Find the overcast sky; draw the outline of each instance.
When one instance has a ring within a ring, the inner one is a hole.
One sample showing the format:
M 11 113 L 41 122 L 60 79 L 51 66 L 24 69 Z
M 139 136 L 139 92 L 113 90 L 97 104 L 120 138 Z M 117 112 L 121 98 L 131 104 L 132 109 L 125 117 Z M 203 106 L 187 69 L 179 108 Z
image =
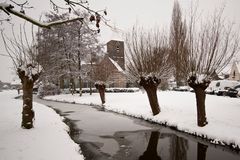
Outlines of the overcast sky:
M 114 26 L 124 32 L 129 30 L 133 25 L 137 23 L 147 28 L 158 26 L 168 28 L 171 20 L 171 16 L 173 4 L 174 0 L 89 0 L 90 6 L 93 10 L 107 9 L 108 15 L 106 18 L 110 20 L 108 23 L 112 26 Z M 225 3 L 225 17 L 230 20 L 234 20 L 239 26 L 240 22 L 240 0 L 199 0 L 199 10 L 201 11 L 202 15 L 206 17 L 212 13 L 216 7 L 217 8 L 222 7 Z M 37 1 L 29 0 L 30 4 L 36 8 L 27 10 L 25 13 L 37 19 L 43 14 L 51 9 L 49 0 L 45 0 Z M 10 82 L 14 77 L 13 72 L 11 69 L 12 65 L 11 61 L 8 57 L 0 56 L 0 80 L 6 82 Z M 102 43 L 105 43 L 112 39 L 121 39 L 121 33 L 114 32 L 108 27 L 101 25 L 101 32 L 100 34 Z M 178 0 L 183 10 L 183 14 L 188 14 L 191 2 L 196 3 L 196 0 Z M 0 27 L 4 29 L 6 34 L 10 34 L 11 27 L 8 23 L 3 23 Z M 13 18 L 11 22 L 15 24 L 15 28 L 18 28 L 18 24 L 25 22 L 18 18 Z M 0 54 L 5 54 L 4 46 L 0 37 Z M 7 1 L 5 0 L 0 0 L 0 3 Z M 59 3 L 60 0 L 53 0 Z M 4 15 L 1 12 L 0 16 Z

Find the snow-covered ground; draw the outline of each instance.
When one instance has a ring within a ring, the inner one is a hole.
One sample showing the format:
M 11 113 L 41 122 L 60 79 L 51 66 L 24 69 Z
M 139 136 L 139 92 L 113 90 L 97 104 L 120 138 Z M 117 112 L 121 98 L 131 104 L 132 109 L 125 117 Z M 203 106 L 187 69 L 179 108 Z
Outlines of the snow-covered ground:
M 161 109 L 161 113 L 156 116 L 152 116 L 151 110 L 146 93 L 140 91 L 133 93 L 106 93 L 106 101 L 105 108 L 108 110 L 135 117 L 162 124 L 165 124 L 169 126 L 176 127 L 176 129 L 195 135 L 207 138 L 213 143 L 217 144 L 226 145 L 231 145 L 231 146 L 239 149 L 240 145 L 240 99 L 238 98 L 221 97 L 213 95 L 207 95 L 206 100 L 206 110 L 208 121 L 208 125 L 204 127 L 198 127 L 196 117 L 197 117 L 195 97 L 195 94 L 190 92 L 186 92 L 164 91 L 158 92 L 158 98 Z M 65 94 L 45 97 L 45 99 L 52 100 L 71 102 L 93 105 L 101 105 L 99 94 L 96 93 L 91 96 L 88 94 L 83 94 L 82 98 L 77 94 L 73 96 L 69 94 Z
M 0 110 L 1 110 L 0 115 L 0 160 L 80 160 L 85 158 L 79 153 L 80 149 L 78 145 L 73 142 L 67 133 L 69 128 L 62 122 L 62 118 L 58 115 L 51 109 L 45 106 L 40 104 L 34 103 L 35 121 L 34 128 L 29 130 L 23 129 L 21 127 L 21 122 L 22 100 L 13 99 L 17 95 L 17 91 L 15 90 L 13 91 L 6 91 L 0 92 L 0 103 L 1 101 Z

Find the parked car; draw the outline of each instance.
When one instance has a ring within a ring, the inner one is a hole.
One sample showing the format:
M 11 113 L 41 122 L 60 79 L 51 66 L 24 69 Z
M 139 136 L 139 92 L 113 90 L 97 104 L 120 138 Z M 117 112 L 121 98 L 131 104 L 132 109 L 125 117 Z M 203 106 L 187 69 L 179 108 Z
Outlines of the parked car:
M 229 88 L 226 93 L 226 96 L 233 97 L 238 97 L 238 91 L 237 90 L 233 88 Z
M 238 97 L 240 97 L 240 85 L 238 85 L 233 88 L 238 91 Z
M 234 89 L 235 86 L 240 85 L 240 82 L 231 80 L 220 80 L 211 82 L 212 84 L 209 85 L 208 89 L 210 89 L 211 86 L 211 89 L 214 93 L 215 94 L 219 96 L 225 96 L 229 93 L 227 93 L 230 88 Z

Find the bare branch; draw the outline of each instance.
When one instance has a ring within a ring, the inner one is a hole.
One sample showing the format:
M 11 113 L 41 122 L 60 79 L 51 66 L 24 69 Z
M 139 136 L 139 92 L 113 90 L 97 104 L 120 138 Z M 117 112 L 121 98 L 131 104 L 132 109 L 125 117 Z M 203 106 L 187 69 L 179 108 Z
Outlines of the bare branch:
M 51 29 L 51 27 L 62 24 L 67 23 L 73 22 L 76 21 L 81 21 L 82 23 L 83 19 L 84 18 L 79 17 L 66 20 L 61 20 L 53 22 L 47 23 L 43 23 L 32 18 L 22 13 L 15 10 L 14 11 L 14 6 L 13 6 L 9 4 L 4 3 L 0 3 L 0 9 L 3 10 L 6 14 L 10 15 L 10 13 L 16 16 L 26 20 L 40 27 Z

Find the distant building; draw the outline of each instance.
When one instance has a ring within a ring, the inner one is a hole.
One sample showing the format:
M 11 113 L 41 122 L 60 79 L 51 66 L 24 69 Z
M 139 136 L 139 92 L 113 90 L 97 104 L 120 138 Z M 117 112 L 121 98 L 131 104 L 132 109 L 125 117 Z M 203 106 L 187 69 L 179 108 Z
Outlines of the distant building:
M 231 68 L 231 71 L 229 76 L 229 80 L 233 80 L 240 81 L 240 62 L 234 62 Z
M 99 73 L 93 76 L 100 76 L 106 72 L 110 72 L 110 74 L 108 73 L 107 81 L 108 85 L 107 87 L 124 88 L 127 86 L 127 78 L 125 72 L 125 63 L 124 46 L 124 42 L 122 41 L 112 40 L 107 43 L 107 52 L 103 59 L 98 63 L 95 63 L 91 65 L 86 63 L 82 64 L 82 72 L 87 74 L 82 76 L 82 87 L 85 88 L 89 88 L 91 84 L 92 86 L 91 79 L 91 70 L 97 70 L 98 72 Z M 64 86 L 61 88 L 69 87 L 70 81 L 69 79 L 63 79 L 62 85 L 59 86 Z M 74 80 L 75 86 L 79 86 L 79 80 L 75 78 Z
M 124 70 L 125 70 L 125 63 L 124 48 L 124 42 L 122 41 L 112 40 L 108 42 L 107 45 L 107 53 L 110 58 L 119 64 L 120 67 Z
M 112 40 L 107 43 L 107 54 L 104 58 L 98 65 L 98 66 L 106 70 L 102 72 L 106 72 L 110 71 L 111 73 L 108 78 L 107 81 L 109 85 L 109 87 L 117 87 L 121 88 L 126 87 L 127 83 L 127 80 L 125 72 L 125 63 L 124 46 L 124 42 L 122 41 Z

